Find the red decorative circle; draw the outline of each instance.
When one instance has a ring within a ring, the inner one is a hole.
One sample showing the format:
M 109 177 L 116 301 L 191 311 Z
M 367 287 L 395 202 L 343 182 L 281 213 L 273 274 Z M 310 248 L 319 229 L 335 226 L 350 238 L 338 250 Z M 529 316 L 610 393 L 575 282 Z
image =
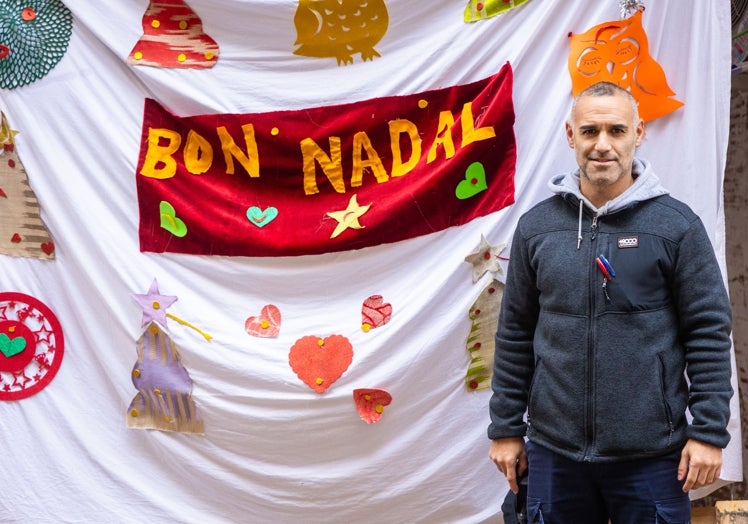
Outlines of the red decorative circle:
M 5 352 L 0 352 L 0 400 L 19 400 L 30 396 L 38 392 L 49 384 L 59 369 L 64 353 L 64 340 L 61 326 L 55 315 L 44 303 L 33 297 L 18 292 L 0 292 L 0 336 L 0 343 L 7 343 L 20 337 L 27 341 L 23 351 L 7 357 Z

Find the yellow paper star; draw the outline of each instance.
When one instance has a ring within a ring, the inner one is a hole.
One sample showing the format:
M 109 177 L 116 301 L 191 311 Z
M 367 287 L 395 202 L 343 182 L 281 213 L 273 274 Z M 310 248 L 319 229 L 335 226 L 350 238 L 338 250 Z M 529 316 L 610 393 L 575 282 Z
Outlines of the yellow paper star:
M 2 115 L 0 123 L 0 144 L 14 144 L 14 138 L 19 132 L 11 128 L 4 113 L 1 113 Z
M 358 229 L 362 229 L 365 227 L 360 224 L 358 219 L 370 209 L 371 205 L 361 206 L 358 204 L 356 195 L 354 194 L 349 201 L 347 208 L 344 210 L 325 213 L 339 222 L 331 235 L 331 239 L 336 237 L 349 228 Z

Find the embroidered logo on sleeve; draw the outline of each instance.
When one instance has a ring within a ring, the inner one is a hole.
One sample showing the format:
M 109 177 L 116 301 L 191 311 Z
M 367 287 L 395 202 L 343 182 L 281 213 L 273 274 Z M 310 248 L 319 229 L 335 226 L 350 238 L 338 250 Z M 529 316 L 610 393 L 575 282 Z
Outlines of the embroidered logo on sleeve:
M 619 237 L 617 242 L 619 250 L 620 249 L 633 248 L 637 248 L 639 244 L 639 240 L 638 235 L 633 235 L 631 236 Z

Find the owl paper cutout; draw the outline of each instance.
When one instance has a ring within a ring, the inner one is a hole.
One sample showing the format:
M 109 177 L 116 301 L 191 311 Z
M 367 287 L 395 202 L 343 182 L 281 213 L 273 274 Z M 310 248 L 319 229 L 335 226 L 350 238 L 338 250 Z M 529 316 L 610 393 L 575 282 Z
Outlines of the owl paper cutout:
M 5 113 L 2 114 L 0 128 L 0 253 L 13 256 L 47 259 L 54 259 L 54 244 L 40 214 L 40 206 L 33 191 L 30 186 L 26 172 L 15 149 L 14 137 L 18 132 L 10 128 Z
M 669 86 L 663 69 L 649 53 L 647 36 L 642 26 L 642 11 L 637 11 L 633 16 L 625 20 L 606 22 L 593 27 L 584 33 L 572 35 L 570 44 L 571 48 L 568 60 L 568 66 L 572 82 L 572 92 L 574 96 L 593 84 L 602 81 L 612 82 L 629 91 L 638 102 L 640 117 L 645 121 L 650 121 L 670 113 L 681 107 L 683 103 L 671 98 L 675 94 Z
M 372 60 L 380 55 L 374 47 L 385 34 L 388 28 L 389 16 L 384 0 L 299 0 L 294 19 L 297 35 L 296 45 L 300 45 L 293 54 L 311 57 L 334 57 L 339 65 L 353 63 L 353 55 L 359 53 L 363 61 Z

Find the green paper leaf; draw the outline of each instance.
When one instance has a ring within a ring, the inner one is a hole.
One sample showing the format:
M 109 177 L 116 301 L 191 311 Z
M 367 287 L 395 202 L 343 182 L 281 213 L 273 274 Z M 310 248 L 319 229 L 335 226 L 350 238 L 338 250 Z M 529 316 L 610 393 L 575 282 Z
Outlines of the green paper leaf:
M 179 238 L 184 237 L 188 232 L 186 224 L 181 219 L 176 216 L 176 212 L 173 206 L 168 201 L 161 201 L 159 206 L 160 214 L 160 223 L 161 227 Z

